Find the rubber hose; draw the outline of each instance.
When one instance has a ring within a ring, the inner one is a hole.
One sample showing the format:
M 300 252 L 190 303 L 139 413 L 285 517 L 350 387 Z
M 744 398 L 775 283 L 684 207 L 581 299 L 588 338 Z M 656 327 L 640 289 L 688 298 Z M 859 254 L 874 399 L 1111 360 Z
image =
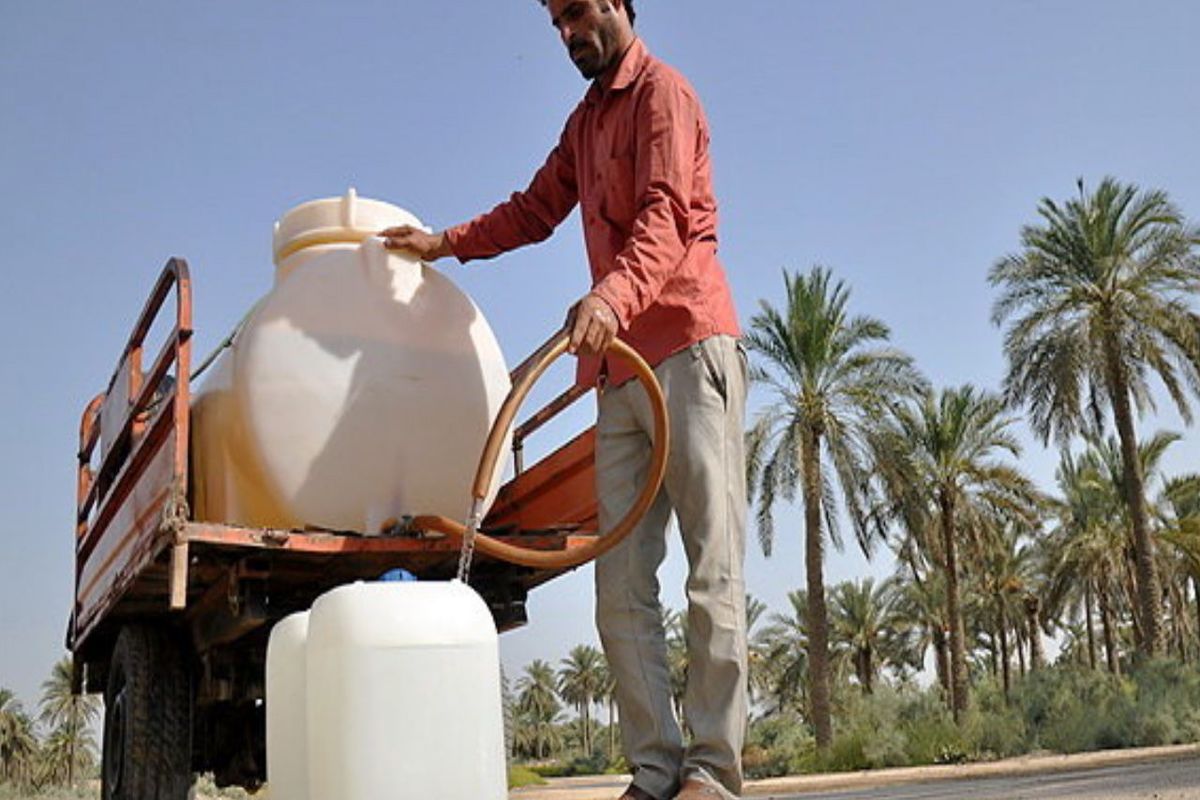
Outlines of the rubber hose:
M 494 558 L 514 564 L 541 569 L 569 569 L 585 563 L 612 549 L 633 530 L 653 502 L 664 478 L 669 444 L 668 419 L 664 395 L 652 369 L 630 346 L 615 338 L 606 352 L 619 356 L 629 363 L 649 397 L 654 426 L 651 458 L 646 481 L 632 506 L 611 530 L 598 536 L 590 543 L 565 551 L 538 550 L 509 544 L 482 533 L 475 534 L 476 549 Z M 551 364 L 568 350 L 569 336 L 565 328 L 549 340 L 534 355 L 531 366 L 510 390 L 491 429 L 478 466 L 473 487 L 473 497 L 477 502 L 486 496 L 506 439 L 517 412 L 531 388 Z M 427 515 L 415 517 L 410 524 L 414 529 L 439 532 L 460 541 L 466 534 L 466 525 L 443 516 Z

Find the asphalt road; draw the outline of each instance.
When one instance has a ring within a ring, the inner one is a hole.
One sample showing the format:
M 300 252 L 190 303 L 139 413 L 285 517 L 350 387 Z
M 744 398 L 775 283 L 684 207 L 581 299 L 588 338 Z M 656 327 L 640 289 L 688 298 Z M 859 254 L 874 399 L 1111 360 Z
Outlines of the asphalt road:
M 808 793 L 770 795 L 777 800 L 1200 800 L 1200 759 L 1190 758 L 1177 760 L 1099 768 L 1020 777 L 977 778 L 963 780 L 944 780 L 887 787 Z

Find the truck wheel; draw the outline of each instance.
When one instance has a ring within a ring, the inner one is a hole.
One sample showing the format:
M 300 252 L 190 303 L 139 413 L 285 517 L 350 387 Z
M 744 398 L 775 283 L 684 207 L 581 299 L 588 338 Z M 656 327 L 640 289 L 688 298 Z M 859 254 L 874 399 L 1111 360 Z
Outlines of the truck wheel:
M 184 650 L 165 630 L 146 625 L 128 625 L 121 630 L 112 657 L 105 694 L 105 721 L 103 737 L 102 800 L 187 800 L 192 782 L 191 764 L 192 702 L 189 671 Z

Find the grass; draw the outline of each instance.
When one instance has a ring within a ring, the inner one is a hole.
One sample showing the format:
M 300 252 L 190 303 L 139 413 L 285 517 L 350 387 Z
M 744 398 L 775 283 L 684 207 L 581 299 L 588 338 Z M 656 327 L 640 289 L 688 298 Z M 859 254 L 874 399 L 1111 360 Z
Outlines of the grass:
M 508 787 L 511 789 L 534 785 L 545 785 L 547 780 L 530 768 L 520 765 L 512 765 L 508 771 Z
M 95 800 L 100 795 L 98 786 L 85 785 L 70 789 L 63 787 L 48 788 L 38 791 L 17 788 L 8 784 L 0 784 L 0 800 Z

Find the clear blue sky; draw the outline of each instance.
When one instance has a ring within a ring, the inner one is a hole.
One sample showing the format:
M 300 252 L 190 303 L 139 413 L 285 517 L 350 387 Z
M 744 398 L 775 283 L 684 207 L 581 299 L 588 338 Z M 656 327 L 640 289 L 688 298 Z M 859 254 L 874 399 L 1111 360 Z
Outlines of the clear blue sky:
M 194 273 L 198 351 L 216 344 L 271 282 L 271 222 L 295 203 L 346 190 L 404 205 L 434 227 L 459 222 L 526 184 L 584 88 L 535 0 L 463 0 L 459 2 L 99 3 L 7 2 L 0 11 L 0 232 L 4 245 L 1 327 L 6 355 L 0 422 L 4 455 L 0 478 L 0 680 L 30 704 L 61 649 L 71 597 L 73 475 L 79 413 L 87 400 L 104 386 L 150 283 L 169 255 L 188 257 Z M 779 302 L 782 269 L 826 264 L 852 286 L 854 309 L 882 318 L 935 384 L 997 385 L 1004 367 L 985 274 L 996 258 L 1012 251 L 1040 196 L 1070 196 L 1077 176 L 1094 183 L 1105 175 L 1168 191 L 1192 219 L 1200 217 L 1199 5 L 1189 1 L 1136 3 L 1093 0 L 878 2 L 639 0 L 638 28 L 654 52 L 686 73 L 702 96 L 711 122 L 723 257 L 744 320 L 763 298 Z M 481 306 L 513 364 L 557 326 L 565 307 L 588 288 L 577 221 L 573 217 L 552 241 L 488 264 L 443 267 Z M 576 643 L 592 640 L 590 569 L 534 593 L 529 627 L 501 639 L 510 674 L 536 656 L 556 662 Z M 778 610 L 802 580 L 798 513 L 781 508 L 776 555 L 764 561 L 750 532 L 750 590 Z M 830 581 L 889 570 L 849 553 L 829 556 Z M 1167 458 L 1172 470 L 1200 468 L 1200 437 L 1192 430 Z M 1032 443 L 1022 463 L 1048 489 L 1057 457 Z M 681 605 L 679 547 L 662 573 L 670 603 Z M 1178 417 L 1166 412 L 1141 427 L 1182 429 Z

